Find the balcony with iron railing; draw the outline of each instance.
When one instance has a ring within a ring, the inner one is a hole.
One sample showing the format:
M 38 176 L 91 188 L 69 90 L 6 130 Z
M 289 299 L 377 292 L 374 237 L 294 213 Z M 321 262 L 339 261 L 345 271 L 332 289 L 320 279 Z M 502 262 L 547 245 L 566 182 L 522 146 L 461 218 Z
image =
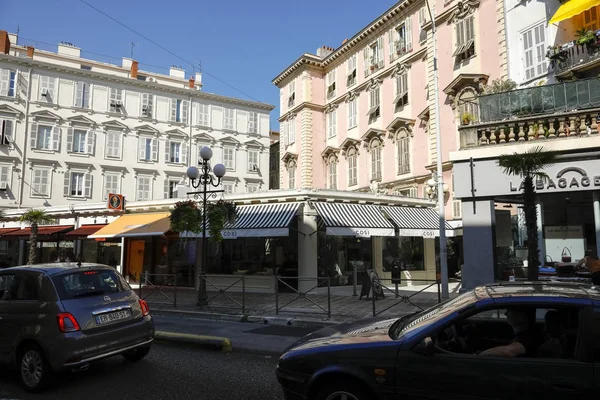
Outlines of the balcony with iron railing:
M 459 126 L 460 142 L 460 150 L 470 149 L 478 146 L 507 145 L 534 140 L 561 140 L 594 135 L 600 139 L 598 132 L 598 122 L 600 122 L 600 77 L 584 80 L 541 86 L 479 96 L 480 117 L 478 121 Z
M 575 40 L 549 47 L 546 56 L 549 59 L 551 68 L 557 78 L 566 78 L 575 74 L 582 76 L 587 71 L 600 67 L 600 30 L 593 31 L 582 29 L 575 32 L 577 37 Z

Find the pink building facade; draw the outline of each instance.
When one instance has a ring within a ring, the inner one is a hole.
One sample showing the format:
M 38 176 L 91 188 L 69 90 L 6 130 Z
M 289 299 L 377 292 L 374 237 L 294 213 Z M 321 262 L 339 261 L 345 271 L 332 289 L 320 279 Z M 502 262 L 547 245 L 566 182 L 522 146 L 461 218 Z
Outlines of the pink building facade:
M 407 0 L 398 3 L 336 49 L 323 46 L 316 55 L 305 53 L 277 76 L 272 82 L 280 88 L 281 159 L 280 168 L 280 188 L 321 188 L 356 191 L 371 191 L 415 197 L 426 197 L 426 183 L 436 169 L 437 150 L 433 84 L 433 47 L 432 26 L 425 0 Z M 441 136 L 444 179 L 449 191 L 445 194 L 447 220 L 461 220 L 461 204 L 453 199 L 453 173 L 448 154 L 459 147 L 458 125 L 477 120 L 479 112 L 476 99 L 490 80 L 506 77 L 505 42 L 502 5 L 489 0 L 453 1 L 437 0 L 434 6 L 436 15 Z

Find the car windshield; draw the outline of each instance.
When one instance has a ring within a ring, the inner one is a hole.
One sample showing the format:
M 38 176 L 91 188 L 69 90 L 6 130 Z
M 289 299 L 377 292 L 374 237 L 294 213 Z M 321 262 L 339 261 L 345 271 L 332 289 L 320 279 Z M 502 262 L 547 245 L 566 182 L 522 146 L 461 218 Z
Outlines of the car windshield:
M 456 297 L 457 298 L 447 300 L 433 307 L 413 315 L 405 320 L 393 326 L 395 332 L 390 332 L 390 336 L 394 339 L 400 338 L 419 331 L 426 326 L 436 322 L 461 309 L 470 304 L 473 304 L 478 300 L 473 291 L 469 291 Z
M 115 293 L 125 290 L 119 277 L 116 271 L 99 269 L 101 270 L 91 270 L 79 271 L 63 275 L 55 276 L 53 280 L 61 300 L 65 300 L 77 298 Z

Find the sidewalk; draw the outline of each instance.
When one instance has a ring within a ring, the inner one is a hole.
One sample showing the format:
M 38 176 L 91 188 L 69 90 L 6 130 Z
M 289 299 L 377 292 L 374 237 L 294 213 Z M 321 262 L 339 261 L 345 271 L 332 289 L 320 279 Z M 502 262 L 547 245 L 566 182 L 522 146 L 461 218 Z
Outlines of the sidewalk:
M 142 296 L 150 305 L 154 315 L 172 315 L 231 321 L 267 322 L 273 324 L 277 324 L 318 328 L 332 324 L 374 317 L 374 307 L 372 298 L 359 300 L 359 296 L 352 296 L 352 287 L 336 287 L 329 298 L 326 293 L 310 293 L 303 297 L 295 293 L 280 293 L 278 298 L 279 314 L 277 311 L 275 294 L 270 293 L 208 292 L 208 305 L 204 307 L 196 307 L 198 292 L 191 288 L 179 288 L 175 291 L 172 287 L 152 288 L 143 287 Z M 431 307 L 438 303 L 437 285 L 402 286 L 397 299 L 392 291 L 384 290 L 385 298 L 375 300 L 375 313 L 379 316 L 399 316 Z M 450 288 L 451 298 L 459 294 L 460 283 L 451 283 Z M 330 308 L 331 316 L 327 316 Z

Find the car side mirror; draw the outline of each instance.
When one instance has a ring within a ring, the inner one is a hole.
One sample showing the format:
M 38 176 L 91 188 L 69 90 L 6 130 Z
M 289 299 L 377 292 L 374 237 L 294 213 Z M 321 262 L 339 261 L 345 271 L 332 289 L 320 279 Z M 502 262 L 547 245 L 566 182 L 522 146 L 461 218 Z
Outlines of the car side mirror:
M 434 345 L 433 341 L 431 337 L 426 337 L 421 341 L 417 347 L 417 351 L 422 354 L 427 355 L 429 356 L 434 354 Z

